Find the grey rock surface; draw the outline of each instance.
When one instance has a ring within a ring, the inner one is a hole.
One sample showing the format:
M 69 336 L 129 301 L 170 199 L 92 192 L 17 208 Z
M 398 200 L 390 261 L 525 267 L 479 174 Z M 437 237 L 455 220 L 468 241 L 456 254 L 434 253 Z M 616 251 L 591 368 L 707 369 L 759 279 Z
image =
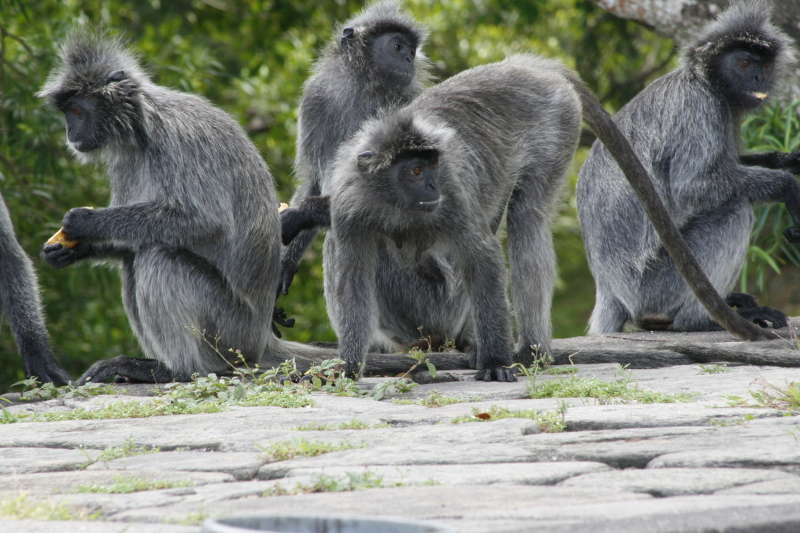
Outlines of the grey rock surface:
M 689 362 L 705 353 L 735 353 L 737 357 L 764 357 L 774 343 L 743 344 L 721 332 L 693 334 L 635 333 L 604 337 L 556 340 L 556 351 L 603 356 L 624 354 L 642 359 L 652 352 L 661 367 L 622 371 L 612 362 L 574 365 L 575 375 L 542 374 L 536 382 L 590 378 L 608 383 L 629 378 L 629 388 L 680 396 L 678 402 L 649 404 L 612 398 L 529 398 L 529 382 L 489 383 L 471 381 L 472 371 L 446 371 L 448 382 L 429 383 L 378 402 L 372 399 L 313 394 L 316 406 L 304 408 L 236 407 L 220 413 L 127 419 L 0 424 L 0 532 L 73 531 L 91 533 L 198 533 L 204 518 L 257 513 L 351 513 L 436 521 L 463 533 L 540 531 L 544 532 L 776 532 L 800 530 L 800 421 L 797 407 L 777 400 L 768 405 L 757 403 L 750 392 L 779 391 L 800 380 L 800 367 L 702 363 L 706 369 Z M 10 414 L 92 409 L 118 401 L 153 401 L 151 385 L 121 386 L 117 395 L 29 402 L 9 394 L 14 403 L 5 407 Z M 25 501 L 97 516 L 94 520 L 53 521 L 4 519 L 2 513 L 12 501 Z M 351 445 L 351 449 L 275 462 L 268 452 L 271 445 L 299 440 Z M 562 419 L 567 431 L 548 434 L 546 425 L 527 417 L 481 421 L 474 416 L 494 410 Z M 168 483 L 169 488 L 122 493 L 101 492 L 129 479 Z M 410 403 L 424 399 L 433 391 L 461 402 L 436 408 Z M 355 421 L 372 428 L 297 430 L 311 424 L 334 426 Z M 133 446 L 153 452 L 116 458 L 106 452 Z M 777 347 L 784 363 L 797 355 L 787 345 Z M 363 388 L 372 388 L 386 378 L 365 378 Z M 475 422 L 452 424 L 458 418 Z

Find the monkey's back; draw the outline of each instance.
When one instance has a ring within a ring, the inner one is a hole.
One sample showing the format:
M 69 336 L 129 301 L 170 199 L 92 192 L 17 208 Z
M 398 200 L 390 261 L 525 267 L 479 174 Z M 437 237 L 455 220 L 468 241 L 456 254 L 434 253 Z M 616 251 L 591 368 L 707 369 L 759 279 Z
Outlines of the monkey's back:
M 450 153 L 458 153 L 463 159 L 448 158 L 448 164 L 464 165 L 464 171 L 457 172 L 461 185 L 471 190 L 471 198 L 482 198 L 488 204 L 504 209 L 516 179 L 530 172 L 536 160 L 572 158 L 580 131 L 580 103 L 573 87 L 566 77 L 567 69 L 559 62 L 532 55 L 520 54 L 498 63 L 476 67 L 460 73 L 429 89 L 407 107 L 416 117 L 426 117 L 430 122 L 455 131 Z M 539 188 L 537 195 L 546 211 L 555 200 L 564 176 L 558 175 L 536 180 Z
M 111 205 L 123 205 L 131 202 L 153 200 L 160 202 L 166 210 L 172 207 L 188 211 L 197 223 L 210 229 L 206 239 L 181 241 L 181 246 L 205 259 L 234 285 L 236 292 L 249 300 L 265 301 L 276 281 L 280 250 L 277 201 L 271 174 L 261 155 L 240 126 L 233 118 L 201 97 L 153 85 L 147 89 L 143 108 L 150 135 L 146 147 L 146 166 L 140 168 L 141 175 L 134 174 L 136 166 L 118 157 L 108 162 L 112 191 Z M 139 182 L 140 187 L 130 187 L 130 181 Z M 154 235 L 151 242 L 159 243 L 159 236 Z

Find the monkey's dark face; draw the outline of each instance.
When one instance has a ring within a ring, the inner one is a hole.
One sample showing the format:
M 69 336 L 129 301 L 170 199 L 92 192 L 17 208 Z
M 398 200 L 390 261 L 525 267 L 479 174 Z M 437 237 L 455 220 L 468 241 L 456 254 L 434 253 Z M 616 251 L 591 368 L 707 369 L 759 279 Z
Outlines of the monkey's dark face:
M 440 203 L 440 194 L 438 182 L 438 155 L 434 154 L 426 155 L 413 155 L 400 158 L 386 171 L 388 179 L 394 183 L 397 192 L 398 208 L 415 211 L 432 212 Z
M 719 87 L 731 107 L 750 109 L 758 107 L 769 94 L 774 70 L 773 54 L 740 48 L 735 48 L 722 54 L 715 73 L 718 78 Z
M 65 116 L 68 140 L 71 146 L 76 150 L 83 153 L 93 151 L 101 146 L 101 140 L 98 134 L 98 108 L 94 99 L 76 96 L 69 99 L 60 106 Z
M 395 84 L 406 84 L 412 81 L 415 71 L 416 42 L 405 34 L 393 32 L 381 35 L 373 39 L 370 48 L 370 56 L 371 62 L 377 73 L 388 82 Z

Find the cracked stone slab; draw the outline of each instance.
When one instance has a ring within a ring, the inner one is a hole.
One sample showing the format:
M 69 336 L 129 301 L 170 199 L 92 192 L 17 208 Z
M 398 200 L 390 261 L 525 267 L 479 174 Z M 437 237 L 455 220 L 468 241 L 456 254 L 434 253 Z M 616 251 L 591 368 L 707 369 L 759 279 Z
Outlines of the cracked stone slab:
M 514 441 L 514 445 L 530 450 L 533 461 L 559 461 L 570 460 L 602 462 L 616 468 L 643 468 L 660 456 L 674 453 L 676 458 L 668 462 L 654 461 L 650 466 L 695 467 L 712 466 L 711 462 L 720 453 L 734 449 L 738 451 L 722 455 L 729 458 L 725 465 L 731 467 L 774 468 L 784 464 L 786 471 L 793 472 L 796 465 L 800 465 L 800 448 L 793 437 L 786 432 L 800 423 L 794 416 L 756 420 L 733 426 L 643 428 L 532 435 Z M 735 461 L 740 449 L 742 453 L 749 453 L 740 464 Z M 759 463 L 756 459 L 762 450 L 769 459 Z
M 729 494 L 733 495 L 754 494 L 800 494 L 800 476 L 795 476 L 792 478 L 787 478 L 770 481 L 766 481 L 717 491 L 716 494 L 723 495 Z
M 657 497 L 679 496 L 698 494 L 711 494 L 721 490 L 764 482 L 800 482 L 800 478 L 787 473 L 768 470 L 725 468 L 664 468 L 656 470 L 647 469 L 643 470 L 631 469 L 588 473 L 569 478 L 559 483 L 560 486 L 581 487 L 587 488 L 598 487 L 619 492 L 628 492 L 647 493 Z
M 562 508 L 566 505 L 597 504 L 604 505 L 611 502 L 624 501 L 630 506 L 635 502 L 651 499 L 649 495 L 629 493 L 618 493 L 572 488 L 514 485 L 462 485 L 453 487 L 443 486 L 420 486 L 373 489 L 351 492 L 306 494 L 298 496 L 280 496 L 220 501 L 215 504 L 211 514 L 216 517 L 235 514 L 270 513 L 307 513 L 310 508 L 316 513 L 345 513 L 377 515 L 401 515 L 406 518 L 417 519 L 465 518 L 474 514 L 489 513 L 493 516 L 503 516 L 509 512 L 534 508 Z M 123 521 L 135 521 L 183 517 L 196 511 L 198 507 L 196 503 L 180 503 L 155 509 L 144 508 L 120 513 L 113 518 Z
M 110 522 L 88 521 L 45 521 L 23 520 L 6 520 L 0 519 L 0 531 L 7 533 L 49 533 L 58 532 L 81 533 L 119 533 L 130 530 L 128 525 Z M 136 524 L 135 533 L 199 533 L 200 527 L 191 526 L 160 524 Z
M 800 474 L 800 446 L 796 443 L 787 444 L 751 443 L 732 442 L 729 447 L 706 450 L 697 450 L 665 454 L 655 458 L 647 464 L 647 469 L 670 468 L 752 468 L 773 469 L 796 474 Z
M 460 465 L 416 465 L 380 466 L 372 465 L 361 467 L 331 465 L 314 468 L 304 467 L 292 468 L 286 472 L 285 481 L 289 482 L 296 476 L 310 477 L 316 474 L 340 478 L 344 478 L 347 473 L 359 473 L 368 472 L 382 479 L 384 486 L 400 483 L 406 485 L 440 484 L 445 485 L 487 485 L 499 483 L 525 485 L 553 485 L 568 478 L 585 474 L 607 471 L 611 468 L 602 463 L 580 462 L 562 462 L 558 463 L 503 463 Z
M 78 450 L 42 448 L 10 448 L 0 448 L 0 474 L 22 474 L 40 472 L 51 472 L 75 470 L 83 468 L 90 460 L 86 454 Z
M 231 475 L 237 480 L 247 480 L 255 478 L 260 467 L 264 464 L 264 460 L 253 453 L 237 452 L 217 452 L 175 451 L 140 455 L 122 458 L 102 463 L 96 463 L 89 466 L 86 470 L 102 470 L 107 469 L 127 472 L 153 469 L 169 471 L 204 472 L 216 472 Z
M 475 444 L 438 445 L 434 444 L 419 444 L 412 446 L 383 446 L 334 452 L 315 457 L 296 459 L 266 464 L 259 469 L 258 479 L 275 479 L 285 477 L 293 468 L 322 468 L 326 466 L 337 466 L 360 467 L 366 465 L 465 465 L 491 463 L 529 462 L 532 456 L 530 452 L 518 447 L 506 444 Z
M 75 492 L 79 486 L 108 486 L 113 484 L 120 478 L 136 477 L 149 481 L 185 481 L 195 485 L 229 482 L 234 481 L 234 477 L 230 474 L 216 473 L 144 469 L 135 471 L 109 470 L 102 469 L 91 471 L 86 470 L 67 472 L 53 472 L 3 476 L 0 485 L 0 498 L 4 494 L 17 494 L 21 491 L 39 494 L 66 494 Z
M 212 516 L 264 513 L 304 513 L 311 509 L 316 513 L 353 513 L 384 516 L 394 514 L 404 518 L 430 520 L 449 525 L 462 533 L 530 532 L 534 526 L 537 533 L 642 533 L 733 531 L 750 532 L 777 531 L 795 531 L 800 522 L 800 495 L 744 496 L 678 496 L 670 498 L 653 498 L 648 495 L 558 486 L 537 487 L 531 486 L 497 485 L 484 486 L 463 485 L 452 487 L 441 486 L 403 487 L 336 493 L 326 493 L 220 501 L 215 504 Z M 114 519 L 125 521 L 144 521 L 168 517 L 182 517 L 196 511 L 197 503 L 179 503 L 155 509 L 144 508 L 120 513 Z

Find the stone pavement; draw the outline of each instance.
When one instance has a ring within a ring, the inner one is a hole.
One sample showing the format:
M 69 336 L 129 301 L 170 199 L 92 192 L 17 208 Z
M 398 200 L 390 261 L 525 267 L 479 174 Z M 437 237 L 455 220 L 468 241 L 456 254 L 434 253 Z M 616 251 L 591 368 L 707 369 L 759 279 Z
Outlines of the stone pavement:
M 640 333 L 598 340 L 641 355 L 650 346 L 678 366 L 631 370 L 631 387 L 670 394 L 692 394 L 689 402 L 643 404 L 580 398 L 529 399 L 525 379 L 513 384 L 474 382 L 469 371 L 442 372 L 455 381 L 426 384 L 382 401 L 314 394 L 315 407 L 285 409 L 274 407 L 235 407 L 220 413 L 127 419 L 0 424 L 0 505 L 25 493 L 28 502 L 42 501 L 100 515 L 97 519 L 66 522 L 0 520 L 0 532 L 80 531 L 89 533 L 136 532 L 149 533 L 198 532 L 204 517 L 262 513 L 351 513 L 436 521 L 463 533 L 494 532 L 800 532 L 800 421 L 787 406 L 759 407 L 749 392 L 785 388 L 800 380 L 800 368 L 736 365 L 721 368 L 687 363 L 677 345 L 722 352 L 756 350 L 719 334 L 684 334 L 668 348 L 671 337 Z M 350 445 L 350 449 L 309 457 L 269 462 L 268 445 L 296 439 Z M 567 431 L 547 433 L 536 420 L 519 417 L 480 421 L 472 415 L 490 413 L 492 407 L 563 415 Z M 182 481 L 184 486 L 119 494 L 76 492 L 79 486 L 108 486 L 131 477 L 154 481 Z M 88 399 L 61 399 L 7 406 L 10 413 L 85 408 L 121 399 L 117 396 L 99 396 Z M 595 378 L 609 383 L 621 379 L 616 364 L 577 364 L 576 378 Z M 464 401 L 436 408 L 394 403 L 392 399 L 419 400 L 433 391 Z M 159 452 L 101 460 L 100 451 L 127 446 L 159 447 Z M 295 430 L 313 423 L 332 427 L 357 420 L 371 429 Z M 147 400 L 151 385 L 127 386 L 127 399 Z M 581 342 L 597 346 L 598 339 L 556 341 L 556 351 L 567 353 Z M 284 494 L 300 488 L 327 484 L 345 491 Z M 749 406 L 729 406 L 730 395 L 748 399 Z M 571 376 L 546 374 L 538 380 L 569 380 Z M 476 422 L 451 424 L 455 417 L 471 417 Z M 383 378 L 365 378 L 364 387 L 373 386 Z M 786 344 L 787 357 L 797 357 L 797 350 Z

